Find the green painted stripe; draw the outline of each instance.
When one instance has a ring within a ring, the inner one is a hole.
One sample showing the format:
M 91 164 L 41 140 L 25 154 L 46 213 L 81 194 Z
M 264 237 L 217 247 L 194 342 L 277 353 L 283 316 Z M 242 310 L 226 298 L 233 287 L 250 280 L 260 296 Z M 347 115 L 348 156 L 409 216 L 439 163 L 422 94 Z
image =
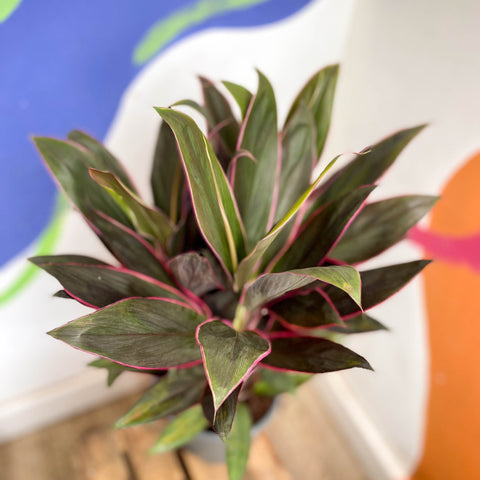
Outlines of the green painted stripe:
M 35 252 L 35 255 L 49 255 L 53 252 L 63 228 L 63 226 L 68 204 L 63 196 L 59 194 L 57 197 L 55 209 L 50 222 L 39 238 Z M 24 289 L 41 270 L 35 265 L 28 263 L 12 282 L 4 291 L 0 292 L 0 306 L 11 300 Z
M 150 28 L 135 48 L 133 55 L 133 62 L 136 64 L 143 64 L 150 59 L 167 44 L 181 33 L 192 26 L 197 25 L 218 14 L 229 11 L 247 8 L 265 2 L 269 0 L 201 0 L 189 7 L 182 9 L 168 17 L 157 22 Z
M 3 22 L 10 17 L 20 4 L 22 0 L 0 0 L 0 22 Z

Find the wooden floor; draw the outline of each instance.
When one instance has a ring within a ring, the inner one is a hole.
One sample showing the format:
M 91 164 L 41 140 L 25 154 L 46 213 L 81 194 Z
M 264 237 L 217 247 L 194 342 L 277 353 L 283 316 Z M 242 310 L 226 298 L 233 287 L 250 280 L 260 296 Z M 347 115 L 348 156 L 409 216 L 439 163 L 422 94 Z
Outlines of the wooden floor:
M 6 444 L 0 445 L 0 480 L 227 480 L 225 465 L 217 464 L 207 464 L 186 450 L 149 457 L 147 452 L 156 439 L 165 423 L 159 422 L 115 431 L 111 425 L 139 398 L 137 394 L 75 418 L 65 421 Z M 245 480 L 367 480 L 336 430 L 325 410 L 311 386 L 305 385 L 293 396 L 285 396 L 280 399 L 280 404 L 265 432 L 259 435 L 252 444 Z

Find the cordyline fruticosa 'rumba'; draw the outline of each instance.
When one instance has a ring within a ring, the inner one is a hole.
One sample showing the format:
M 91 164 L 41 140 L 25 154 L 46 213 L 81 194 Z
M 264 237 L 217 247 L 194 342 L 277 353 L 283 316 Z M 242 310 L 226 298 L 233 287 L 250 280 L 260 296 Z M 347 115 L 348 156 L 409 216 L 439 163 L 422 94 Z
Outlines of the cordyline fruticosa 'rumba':
M 364 358 L 330 339 L 333 331 L 348 334 L 385 328 L 364 312 L 391 296 L 422 270 L 428 261 L 415 261 L 359 272 L 351 266 L 375 256 L 399 241 L 436 201 L 434 197 L 413 195 L 366 203 L 375 183 L 422 127 L 402 130 L 366 149 L 334 174 L 326 175 L 335 160 L 311 183 L 328 131 L 338 68 L 332 65 L 318 72 L 303 88 L 292 105 L 283 127 L 279 131 L 273 89 L 261 72 L 256 94 L 235 83 L 224 82 L 242 116 L 237 118 L 225 96 L 209 81 L 202 78 L 203 106 L 191 101 L 178 102 L 201 111 L 207 122 L 207 138 L 190 117 L 172 108 L 156 108 L 163 121 L 160 127 L 151 176 L 154 206 L 144 201 L 120 163 L 100 143 L 80 131 L 72 131 L 67 142 L 48 138 L 34 138 L 38 149 L 59 185 L 118 262 L 115 266 L 90 257 L 69 255 L 35 257 L 32 261 L 57 278 L 64 288 L 59 294 L 91 307 L 95 311 L 49 333 L 77 348 L 102 356 L 92 364 L 108 370 L 110 384 L 125 369 L 156 374 L 159 380 L 117 424 L 129 426 L 177 414 L 154 447 L 155 452 L 179 446 L 210 425 L 227 443 L 227 461 L 231 479 L 241 479 L 248 452 L 250 414 L 245 402 L 254 394 L 273 395 L 292 388 L 312 374 L 370 365 Z

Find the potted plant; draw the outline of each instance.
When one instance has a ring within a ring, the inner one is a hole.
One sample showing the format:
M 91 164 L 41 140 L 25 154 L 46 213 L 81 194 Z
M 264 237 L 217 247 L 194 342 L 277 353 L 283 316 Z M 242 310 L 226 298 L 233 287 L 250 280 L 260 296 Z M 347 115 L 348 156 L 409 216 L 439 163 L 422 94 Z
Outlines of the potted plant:
M 234 109 L 222 92 L 209 81 L 201 77 L 204 105 L 189 100 L 176 103 L 196 108 L 206 119 L 207 137 L 190 117 L 174 108 L 156 108 L 162 119 L 153 161 L 151 180 L 154 206 L 144 201 L 120 163 L 98 142 L 80 131 L 70 132 L 68 141 L 35 137 L 36 146 L 60 186 L 116 260 L 115 266 L 86 256 L 62 255 L 32 258 L 33 262 L 57 278 L 64 288 L 56 294 L 92 307 L 95 311 L 48 333 L 73 346 L 102 357 L 91 364 L 108 370 L 109 385 L 125 370 L 156 375 L 158 380 L 116 425 L 122 427 L 174 416 L 152 450 L 163 451 L 183 445 L 210 426 L 226 443 L 230 480 L 241 479 L 246 465 L 255 399 L 290 391 L 313 374 L 357 367 L 371 369 L 364 357 L 331 340 L 332 335 L 357 333 L 385 328 L 365 312 L 392 295 L 422 270 L 429 261 L 419 260 L 360 272 L 353 266 L 393 246 L 431 207 L 437 199 L 429 196 L 406 196 L 366 203 L 375 183 L 423 126 L 400 131 L 357 154 L 350 162 L 330 175 L 335 158 L 311 181 L 329 129 L 338 66 L 327 66 L 312 77 L 295 99 L 279 132 L 273 88 L 261 72 L 255 95 L 238 84 L 223 82 L 237 105 Z

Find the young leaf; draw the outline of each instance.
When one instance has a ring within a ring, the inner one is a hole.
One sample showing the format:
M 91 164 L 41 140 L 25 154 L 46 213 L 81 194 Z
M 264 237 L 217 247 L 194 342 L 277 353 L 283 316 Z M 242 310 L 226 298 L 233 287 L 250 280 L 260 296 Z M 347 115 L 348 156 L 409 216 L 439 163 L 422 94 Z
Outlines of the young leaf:
M 150 181 L 151 183 L 154 200 L 155 205 L 165 213 L 174 225 L 178 222 L 180 215 L 182 200 L 182 195 L 185 179 L 180 155 L 175 137 L 170 127 L 166 123 L 161 122 L 156 144 Z
M 42 137 L 35 137 L 34 141 L 39 151 L 56 180 L 73 203 L 85 216 L 92 208 L 100 211 L 129 227 L 133 226 L 128 217 L 120 207 L 103 188 L 98 185 L 90 176 L 88 168 L 97 166 L 94 158 L 72 144 L 58 140 Z M 88 191 L 88 196 L 84 194 Z
M 313 113 L 316 127 L 316 157 L 319 158 L 323 150 L 329 128 L 333 103 L 339 68 L 337 64 L 325 68 L 316 73 L 301 91 L 295 100 L 287 117 L 288 123 L 302 105 L 307 107 Z
M 167 425 L 156 442 L 150 450 L 150 454 L 157 454 L 166 452 L 180 447 L 186 444 L 190 441 L 198 434 L 208 427 L 208 423 L 204 416 L 200 405 L 194 405 L 178 415 Z
M 149 243 L 137 233 L 113 219 L 106 216 L 100 212 L 91 210 L 88 214 L 88 220 L 92 228 L 111 253 L 127 268 L 149 276 L 168 284 L 172 284 L 172 280 L 166 270 L 161 261 L 155 254 Z
M 236 417 L 233 423 L 232 430 L 226 444 L 226 458 L 229 480 L 241 480 L 246 469 L 248 459 L 251 440 L 251 434 L 252 418 L 248 406 L 244 403 L 239 403 Z
M 103 307 L 123 299 L 131 297 L 159 297 L 170 298 L 187 302 L 185 296 L 177 289 L 152 278 L 142 275 L 137 272 L 113 267 L 102 262 L 91 259 L 86 260 L 85 257 L 70 255 L 68 256 L 41 256 L 30 259 L 31 262 L 48 272 L 58 280 L 69 294 L 81 302 L 94 307 Z
M 124 185 L 111 172 L 106 172 L 91 168 L 90 173 L 93 179 L 100 185 L 107 190 L 125 211 L 140 234 L 159 241 L 163 247 L 169 238 L 173 233 L 173 226 L 167 217 L 160 210 L 156 210 L 147 206 L 142 200 Z
M 184 287 L 198 296 L 202 295 L 213 289 L 219 288 L 219 282 L 215 275 L 214 271 L 207 258 L 195 252 L 190 252 L 176 256 L 169 262 L 169 266 L 176 280 Z
M 194 208 L 199 226 L 206 240 L 225 265 L 228 271 L 232 273 L 237 269 L 238 262 L 245 254 L 245 248 L 242 227 L 233 196 L 224 173 L 214 154 L 212 148 L 192 119 L 182 113 L 169 109 L 163 109 L 157 108 L 156 110 L 171 127 L 174 132 L 178 142 L 191 191 Z
M 240 291 L 250 278 L 255 269 L 257 264 L 267 250 L 283 230 L 287 224 L 291 221 L 314 190 L 322 179 L 333 165 L 338 157 L 337 157 L 329 163 L 313 183 L 291 207 L 281 220 L 277 223 L 265 237 L 261 239 L 247 257 L 243 259 L 239 266 L 238 270 L 235 276 L 235 288 Z
M 253 247 L 268 232 L 272 205 L 274 201 L 274 194 L 277 166 L 279 160 L 278 153 L 277 113 L 274 93 L 272 87 L 265 76 L 259 72 L 259 87 L 251 108 L 245 119 L 242 129 L 241 142 L 238 149 L 247 151 L 254 157 L 256 161 L 246 158 L 239 159 L 235 165 L 234 186 L 235 195 L 245 227 L 249 248 Z
M 249 90 L 242 86 L 232 82 L 226 81 L 222 81 L 223 85 L 226 87 L 237 103 L 240 109 L 243 120 L 246 115 L 249 105 L 253 96 Z
M 169 300 L 133 298 L 121 301 L 71 322 L 50 332 L 50 335 L 82 350 L 100 355 L 118 363 L 139 368 L 156 369 L 166 369 L 199 361 L 202 357 L 194 336 L 197 326 L 206 319 L 193 310 Z
M 277 368 L 308 373 L 322 373 L 358 367 L 368 369 L 372 369 L 367 360 L 349 349 L 341 345 L 322 338 L 302 337 L 289 337 L 285 338 L 277 338 L 271 339 L 272 349 L 271 354 L 262 360 L 262 364 Z M 295 352 L 294 356 L 291 352 Z
M 428 260 L 419 260 L 410 262 L 378 268 L 366 271 L 360 272 L 362 288 L 362 305 L 364 310 L 370 309 L 390 297 L 403 287 L 427 266 L 431 262 Z M 343 291 L 331 286 L 326 286 L 325 292 L 331 300 L 342 316 L 357 313 L 359 309 Z
M 268 341 L 258 334 L 252 331 L 239 332 L 228 326 L 219 319 L 201 324 L 197 331 L 197 340 L 201 350 L 204 365 L 214 402 L 214 409 L 216 413 L 225 400 L 248 376 L 257 363 L 268 353 L 270 349 Z
M 257 278 L 246 290 L 243 304 L 247 310 L 251 311 L 277 298 L 281 297 L 287 293 L 305 286 L 317 281 L 321 281 L 333 285 L 349 295 L 357 305 L 361 305 L 360 292 L 360 275 L 353 267 L 347 266 L 327 266 L 323 267 L 315 267 L 293 270 L 281 273 L 265 274 Z
M 337 325 L 329 327 L 328 330 L 332 332 L 346 334 L 350 334 L 368 332 L 376 331 L 381 330 L 388 330 L 388 328 L 370 316 L 362 313 L 360 314 L 345 320 L 344 324 L 343 326 Z
M 364 261 L 377 255 L 401 240 L 412 227 L 430 210 L 438 199 L 438 197 L 418 195 L 407 196 L 392 198 L 367 205 L 353 221 L 337 244 L 330 253 L 331 257 L 350 264 Z
M 116 422 L 116 427 L 121 428 L 140 424 L 156 420 L 160 418 L 178 413 L 198 402 L 205 387 L 206 382 L 203 368 L 199 366 L 187 369 L 171 370 L 163 377 L 138 400 L 129 412 Z
M 95 168 L 102 170 L 109 171 L 119 178 L 121 182 L 134 192 L 137 192 L 130 178 L 118 160 L 99 142 L 85 133 L 78 130 L 74 130 L 68 133 L 68 139 L 86 148 L 95 159 Z
M 319 194 L 313 203 L 312 210 L 316 209 L 335 198 L 345 194 L 361 186 L 374 184 L 393 163 L 405 146 L 426 126 L 422 125 L 417 127 L 402 130 L 388 137 L 382 141 L 372 146 L 365 149 L 343 168 L 338 171 L 327 180 L 319 190 Z
M 104 358 L 99 358 L 89 363 L 88 362 L 88 366 L 106 369 L 108 373 L 107 381 L 107 385 L 111 386 L 118 377 L 123 373 L 127 371 L 138 373 L 150 374 L 154 374 L 158 375 L 158 371 L 151 370 L 137 369 L 116 363 L 111 361 Z
M 271 271 L 278 272 L 285 271 L 295 268 L 309 267 L 320 264 L 342 234 L 349 222 L 362 205 L 370 193 L 374 190 L 375 186 L 367 186 L 358 188 L 332 201 L 322 209 L 306 223 L 293 242 L 278 260 Z
M 288 297 L 270 306 L 269 309 L 277 314 L 287 324 L 303 328 L 316 328 L 334 324 L 343 325 L 343 322 L 339 314 L 333 306 L 327 301 L 323 295 L 316 291 L 313 291 L 307 294 Z
M 254 384 L 254 393 L 263 396 L 275 396 L 284 393 L 294 393 L 297 388 L 311 378 L 310 374 L 297 373 L 293 372 L 282 372 L 263 368 L 260 371 L 260 379 Z

